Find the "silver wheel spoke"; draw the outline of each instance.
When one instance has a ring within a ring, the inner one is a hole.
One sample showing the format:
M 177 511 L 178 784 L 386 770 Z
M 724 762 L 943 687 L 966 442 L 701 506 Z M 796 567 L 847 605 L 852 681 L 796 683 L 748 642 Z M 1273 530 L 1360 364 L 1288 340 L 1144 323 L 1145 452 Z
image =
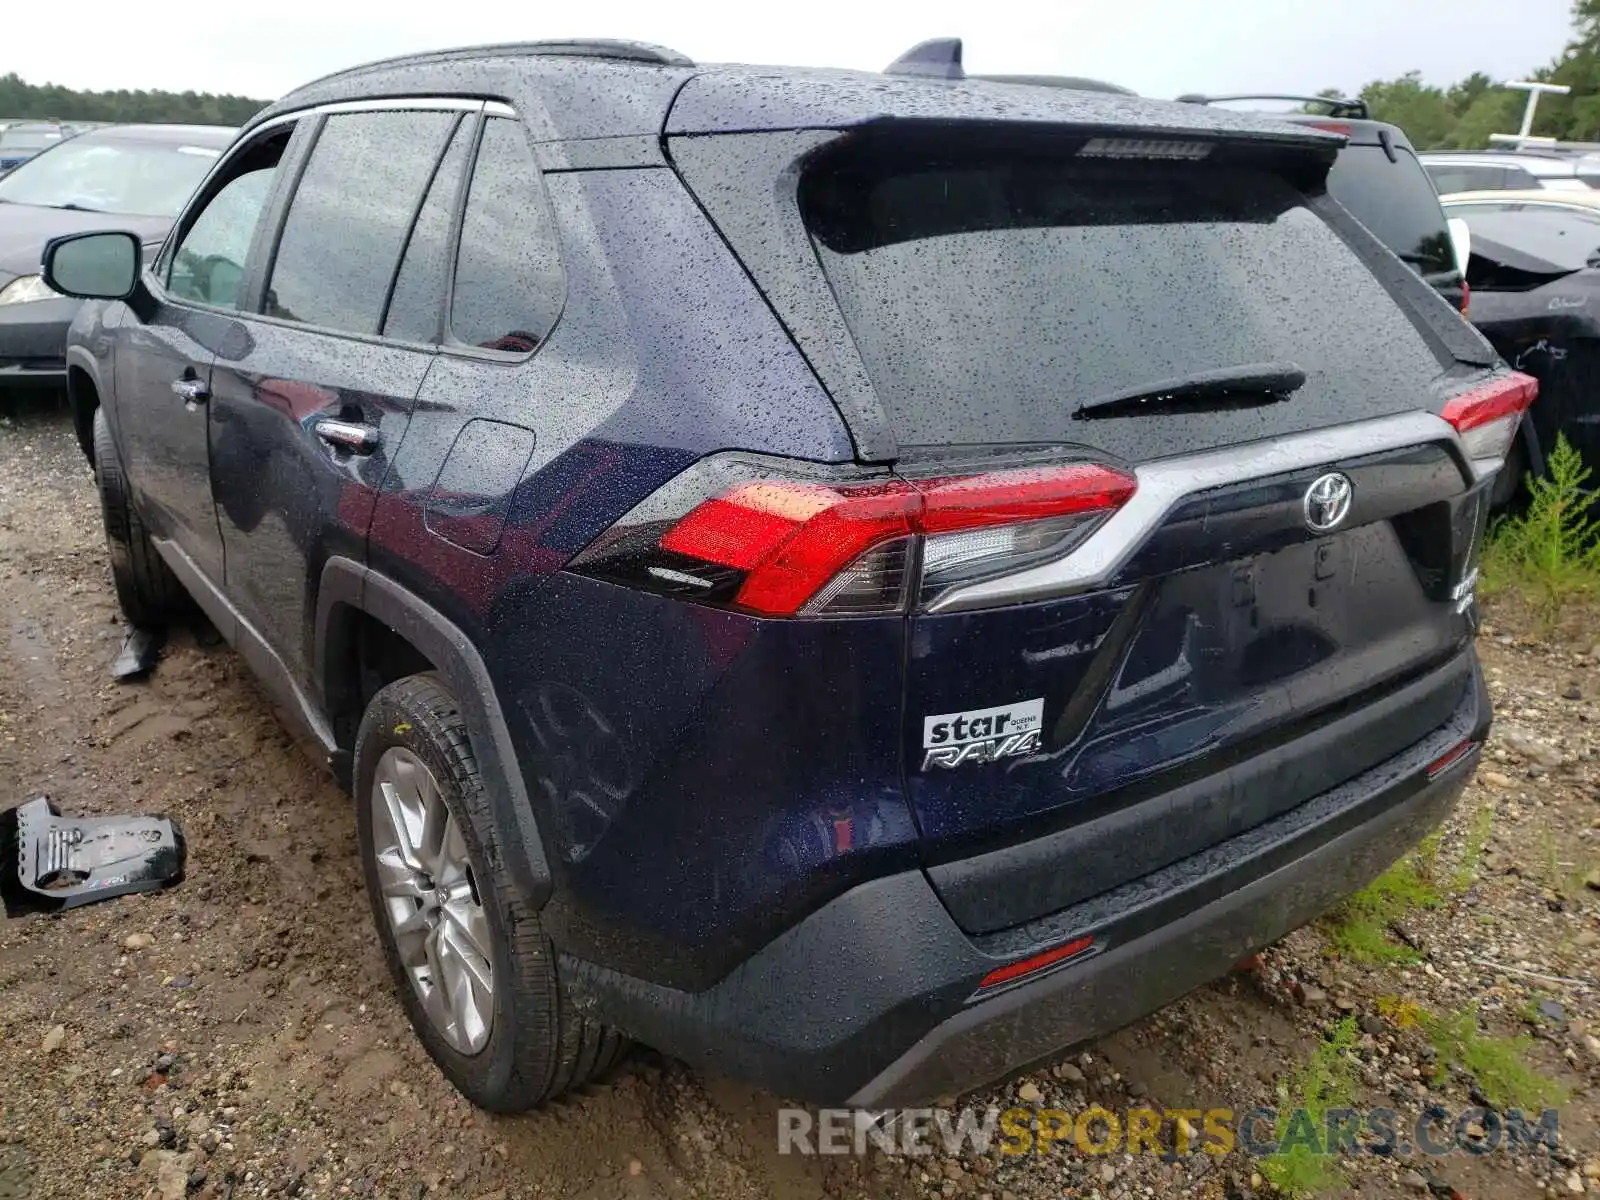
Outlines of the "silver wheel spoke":
M 451 923 L 441 939 L 459 961 L 464 971 L 485 994 L 492 990 L 492 971 L 486 951 L 478 945 L 474 934 L 469 928 L 469 922 L 445 909 L 451 918 Z
M 447 815 L 441 834 L 437 855 L 436 883 L 442 887 L 453 887 L 465 881 L 470 860 L 465 843 L 460 831 L 459 823 Z
M 444 906 L 442 910 L 460 936 L 466 948 L 487 963 L 492 961 L 491 946 L 487 917 L 482 907 L 469 899 L 465 901 L 454 901 Z
M 416 852 L 423 865 L 437 880 L 443 864 L 442 853 L 448 829 L 453 825 L 449 812 L 430 776 L 418 782 L 419 803 L 422 821 Z
M 492 936 L 488 916 L 474 889 L 471 856 L 463 831 L 432 772 L 411 750 L 397 745 L 385 751 L 376 768 L 370 801 L 375 843 L 375 872 L 381 910 L 386 914 L 402 964 L 428 1020 L 454 1049 L 470 1055 L 482 1050 L 490 1035 L 494 1012 Z
M 455 1031 L 444 974 L 440 961 L 437 930 L 430 930 L 423 942 L 423 951 L 425 958 L 425 968 L 430 978 L 430 983 L 424 995 L 424 1005 L 430 1016 L 448 1037 Z
M 381 895 L 390 898 L 408 898 L 421 901 L 422 889 L 415 871 L 406 864 L 398 847 L 391 847 L 377 853 L 377 864 Z
M 415 870 L 420 870 L 422 865 L 417 856 L 400 790 L 400 781 L 379 782 L 377 790 L 382 799 L 398 852 L 405 864 Z

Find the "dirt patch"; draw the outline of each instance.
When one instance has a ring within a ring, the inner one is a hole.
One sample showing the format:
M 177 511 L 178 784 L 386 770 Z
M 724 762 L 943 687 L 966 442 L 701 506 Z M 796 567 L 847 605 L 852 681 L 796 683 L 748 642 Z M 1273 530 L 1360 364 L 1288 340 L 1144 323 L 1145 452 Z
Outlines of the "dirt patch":
M 777 1098 L 641 1053 L 609 1081 L 537 1115 L 496 1119 L 469 1108 L 445 1083 L 409 1034 L 372 935 L 356 859 L 351 803 L 290 742 L 241 661 L 204 629 L 177 631 L 148 682 L 119 686 L 108 674 L 122 634 L 106 573 L 94 489 L 63 414 L 45 410 L 0 424 L 0 805 L 45 790 L 69 813 L 168 812 L 188 833 L 190 879 L 174 891 L 0 927 L 0 1197 L 342 1195 L 652 1200 L 671 1197 L 849 1197 L 1240 1196 L 1267 1191 L 1247 1158 L 1055 1155 L 1018 1160 L 1000 1153 L 825 1159 L 777 1154 Z M 1600 1192 L 1597 1118 L 1600 895 L 1583 881 L 1600 862 L 1600 733 L 1594 722 L 1600 663 L 1576 628 L 1527 637 L 1510 607 L 1483 641 L 1501 724 L 1529 740 L 1501 737 L 1440 843 L 1439 862 L 1453 865 L 1487 826 L 1478 874 L 1434 908 L 1406 914 L 1404 928 L 1422 950 L 1411 965 L 1367 966 L 1329 956 L 1324 932 L 1304 929 L 1265 955 L 1259 964 L 1026 1078 L 971 1098 L 978 1107 L 1028 1103 L 1247 1109 L 1267 1103 L 1337 1019 L 1361 1019 L 1358 1104 L 1468 1107 L 1475 1082 L 1456 1071 L 1435 1085 L 1423 1032 L 1395 1016 L 1401 1001 L 1445 1013 L 1475 1000 L 1492 1031 L 1532 1035 L 1531 1060 L 1568 1089 L 1558 1156 L 1365 1157 L 1347 1166 L 1351 1195 L 1412 1196 L 1424 1170 L 1473 1198 L 1572 1195 L 1571 1183 Z

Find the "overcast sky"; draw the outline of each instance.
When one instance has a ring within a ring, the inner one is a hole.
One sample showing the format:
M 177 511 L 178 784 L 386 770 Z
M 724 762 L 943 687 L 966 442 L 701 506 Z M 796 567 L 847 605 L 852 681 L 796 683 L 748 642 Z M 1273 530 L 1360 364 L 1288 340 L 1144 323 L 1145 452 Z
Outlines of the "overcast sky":
M 1196 91 L 1356 89 L 1366 81 L 1420 69 L 1429 81 L 1445 84 L 1478 69 L 1497 79 L 1514 78 L 1552 59 L 1569 35 L 1569 0 L 1057 0 L 1013 5 L 932 0 L 891 5 L 867 0 L 757 0 L 725 5 L 697 0 L 467 0 L 459 3 L 353 0 L 8 0 L 0 34 L 0 74 L 15 71 L 28 81 L 97 89 L 121 87 L 232 92 L 270 99 L 319 74 L 375 57 L 449 45 L 580 35 L 636 38 L 670 45 L 697 60 L 789 63 L 878 69 L 918 39 L 949 34 L 965 38 L 967 67 L 972 71 L 1069 73 L 1104 77 L 1156 97 Z

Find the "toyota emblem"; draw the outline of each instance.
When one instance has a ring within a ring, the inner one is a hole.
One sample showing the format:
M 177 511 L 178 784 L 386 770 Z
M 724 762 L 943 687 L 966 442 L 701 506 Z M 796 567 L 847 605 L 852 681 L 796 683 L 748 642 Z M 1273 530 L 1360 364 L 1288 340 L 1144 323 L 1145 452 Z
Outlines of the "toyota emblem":
M 1352 504 L 1354 488 L 1349 478 L 1341 473 L 1333 472 L 1317 478 L 1306 491 L 1303 502 L 1304 519 L 1307 527 L 1315 533 L 1327 533 L 1338 527 L 1348 515 Z

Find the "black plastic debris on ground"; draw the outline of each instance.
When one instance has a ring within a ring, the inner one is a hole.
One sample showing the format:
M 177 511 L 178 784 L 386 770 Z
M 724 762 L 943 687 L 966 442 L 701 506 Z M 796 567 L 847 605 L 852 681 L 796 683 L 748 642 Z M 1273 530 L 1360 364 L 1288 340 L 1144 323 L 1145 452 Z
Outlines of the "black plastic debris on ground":
M 175 884 L 183 878 L 186 846 L 180 826 L 162 815 L 80 819 L 63 818 L 48 797 L 36 796 L 19 806 L 0 812 L 0 899 L 9 918 L 32 912 L 53 912 L 127 894 L 155 890 Z
M 129 626 L 118 656 L 113 665 L 113 674 L 116 679 L 124 682 L 143 678 L 155 667 L 165 640 L 165 630 Z

